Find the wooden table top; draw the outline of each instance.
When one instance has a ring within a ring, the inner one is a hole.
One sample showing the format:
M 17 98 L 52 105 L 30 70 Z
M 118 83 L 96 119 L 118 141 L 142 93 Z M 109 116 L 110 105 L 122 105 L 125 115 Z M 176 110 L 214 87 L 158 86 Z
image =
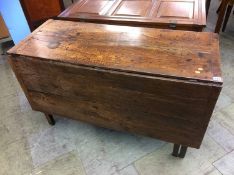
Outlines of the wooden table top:
M 218 35 L 213 33 L 170 30 L 124 26 L 120 26 L 101 24 L 73 22 L 71 21 L 49 20 L 41 26 L 19 44 L 11 49 L 7 54 L 27 56 L 37 59 L 61 62 L 100 69 L 105 70 L 110 70 L 136 74 L 144 76 L 161 77 L 209 83 L 222 84 L 220 65 L 220 59 Z
M 119 24 L 135 26 L 142 26 L 162 28 L 171 28 L 187 30 L 196 30 L 201 31 L 206 24 L 206 13 L 205 8 L 206 0 L 133 0 L 135 1 L 129 0 L 81 0 L 76 2 L 59 15 L 59 19 L 76 20 L 81 21 L 96 22 L 112 24 Z

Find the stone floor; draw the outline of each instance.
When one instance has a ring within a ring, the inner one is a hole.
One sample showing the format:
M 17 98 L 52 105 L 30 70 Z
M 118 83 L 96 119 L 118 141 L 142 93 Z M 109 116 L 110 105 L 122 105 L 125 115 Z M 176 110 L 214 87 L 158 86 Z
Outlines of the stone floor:
M 47 122 L 43 114 L 39 112 L 32 111 L 8 64 L 4 55 L 0 56 L 0 145 L 0 175 L 63 175 L 222 175 L 234 175 L 234 67 L 234 18 L 232 17 L 227 27 L 227 32 L 220 34 L 221 44 L 222 66 L 224 81 L 224 86 L 214 112 L 202 145 L 199 150 L 190 148 L 187 153 L 185 159 L 179 159 L 171 156 L 172 144 L 146 137 L 124 133 L 96 127 L 91 125 L 66 119 L 56 115 L 56 126 L 50 126 Z M 206 30 L 213 30 L 215 22 L 216 15 L 214 11 L 217 7 L 217 0 L 213 0 L 210 14 L 208 20 L 208 26 Z

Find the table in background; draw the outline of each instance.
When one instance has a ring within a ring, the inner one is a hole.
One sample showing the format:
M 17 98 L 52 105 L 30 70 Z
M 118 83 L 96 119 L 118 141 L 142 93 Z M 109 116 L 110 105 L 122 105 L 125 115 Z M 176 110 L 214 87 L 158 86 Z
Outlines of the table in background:
M 186 30 L 201 31 L 206 25 L 206 0 L 133 0 L 135 1 L 129 0 L 81 0 L 74 3 L 58 16 L 59 19 L 71 20 L 93 22 L 100 23 L 115 24 L 135 26 L 140 26 L 161 28 Z

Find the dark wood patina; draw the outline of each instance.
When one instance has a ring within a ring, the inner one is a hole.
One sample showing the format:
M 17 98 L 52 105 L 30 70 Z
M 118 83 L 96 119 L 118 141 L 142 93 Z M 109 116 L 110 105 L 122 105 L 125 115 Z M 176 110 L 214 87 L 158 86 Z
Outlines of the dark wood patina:
M 173 156 L 184 157 L 187 147 L 199 148 L 204 135 L 222 86 L 218 35 L 213 33 L 202 33 L 182 31 L 162 30 L 150 28 L 133 27 L 54 20 L 49 20 L 19 44 L 9 51 L 9 61 L 33 109 L 46 113 L 50 123 L 55 124 L 51 119 L 51 115 L 56 114 L 94 124 L 103 127 L 141 134 L 177 144 L 174 149 Z

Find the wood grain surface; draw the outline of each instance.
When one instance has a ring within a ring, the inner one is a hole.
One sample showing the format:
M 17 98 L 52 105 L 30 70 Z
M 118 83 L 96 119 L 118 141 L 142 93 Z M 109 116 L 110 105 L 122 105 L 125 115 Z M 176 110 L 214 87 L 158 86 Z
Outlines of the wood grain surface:
M 8 53 L 20 55 L 25 55 L 42 59 L 65 62 L 74 64 L 111 70 L 116 70 L 124 72 L 131 72 L 145 75 L 169 77 L 173 77 L 179 79 L 186 79 L 194 81 L 203 82 L 222 83 L 220 65 L 220 59 L 218 35 L 204 32 L 202 33 L 179 31 L 163 30 L 147 28 L 121 26 L 87 23 L 83 23 L 67 21 L 50 20 L 44 25 L 43 25 L 19 45 L 11 49 Z
M 162 30 L 131 27 L 122 27 L 110 25 L 82 23 L 63 21 L 50 20 L 23 41 L 8 52 L 10 63 L 33 109 L 49 114 L 55 114 L 90 123 L 103 127 L 146 135 L 174 143 L 199 148 L 221 89 L 222 83 L 219 60 L 219 51 L 217 35 L 210 33 L 202 33 Z M 133 30 L 141 31 L 139 35 L 130 35 Z M 201 73 L 194 73 L 194 69 Z M 191 39 L 195 44 L 191 45 Z

